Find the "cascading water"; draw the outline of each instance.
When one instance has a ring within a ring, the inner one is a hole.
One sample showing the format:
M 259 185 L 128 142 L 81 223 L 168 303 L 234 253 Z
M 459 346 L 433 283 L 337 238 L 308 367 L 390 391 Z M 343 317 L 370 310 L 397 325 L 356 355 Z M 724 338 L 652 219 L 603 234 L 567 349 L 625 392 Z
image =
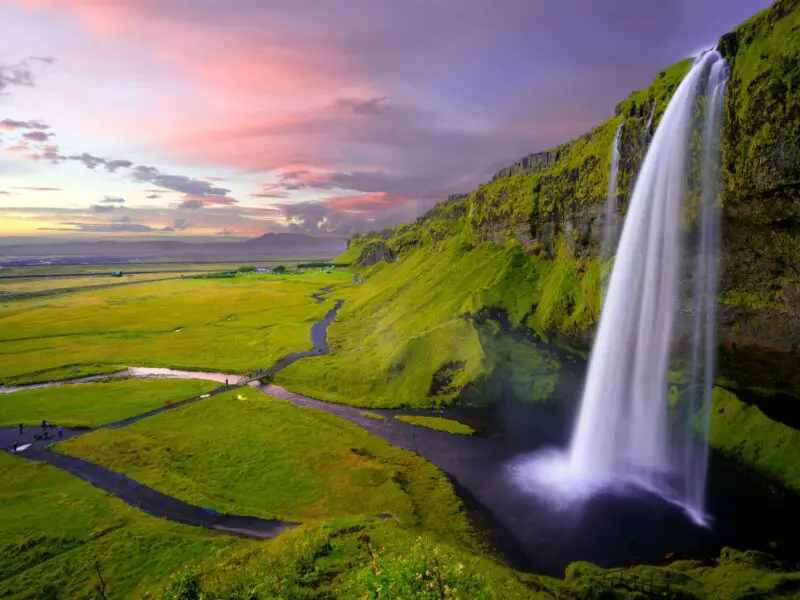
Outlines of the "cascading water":
M 698 95 L 703 94 L 703 85 L 709 86 L 703 145 L 708 159 L 704 165 L 701 222 L 700 272 L 695 273 L 695 289 L 702 298 L 697 315 L 693 354 L 698 354 L 694 363 L 699 366 L 699 344 L 707 344 L 706 356 L 713 355 L 714 309 L 716 282 L 716 232 L 710 222 L 714 219 L 718 170 L 710 164 L 718 151 L 720 107 L 724 94 L 727 65 L 718 52 L 712 51 L 701 56 L 678 87 L 661 120 L 636 181 L 591 356 L 586 385 L 570 451 L 570 470 L 579 476 L 633 480 L 662 493 L 700 516 L 703 511 L 707 430 L 696 440 L 695 429 L 684 423 L 672 423 L 667 398 L 671 351 L 678 307 L 682 255 L 681 216 L 687 194 L 690 149 L 689 141 Z M 714 365 L 704 364 L 702 395 L 696 394 L 694 401 L 708 405 Z
M 602 256 L 604 260 L 610 258 L 613 254 L 617 229 L 617 181 L 619 161 L 619 148 L 621 135 L 624 125 L 624 119 L 616 131 L 612 149 L 609 173 L 609 178 L 604 215 L 604 224 L 603 237 L 601 247 Z
M 655 113 L 656 106 L 655 102 L 654 102 L 647 122 L 643 130 L 643 137 L 648 139 L 651 135 L 651 128 L 653 120 Z
M 727 65 L 724 60 L 718 60 L 712 65 L 708 81 L 708 101 L 703 145 L 699 242 L 693 268 L 692 348 L 689 394 L 684 417 L 690 424 L 696 414 L 701 419 L 699 444 L 695 445 L 696 452 L 686 453 L 684 457 L 684 469 L 688 482 L 685 500 L 686 504 L 697 509 L 703 507 L 708 457 L 708 435 L 710 424 L 710 413 L 716 350 L 716 299 L 718 284 L 719 251 L 721 244 L 721 216 L 717 201 L 720 179 L 720 140 L 723 108 L 728 74 Z
M 635 183 L 593 346 L 580 409 L 567 456 L 542 456 L 521 471 L 565 497 L 579 497 L 598 488 L 619 483 L 647 488 L 682 506 L 695 521 L 705 523 L 704 502 L 710 398 L 714 371 L 717 268 L 720 235 L 718 194 L 721 121 L 728 67 L 721 55 L 714 50 L 702 54 L 678 87 L 657 128 Z M 683 393 L 669 394 L 669 373 L 680 357 L 688 358 L 690 383 Z M 683 216 L 697 210 L 694 239 L 681 228 Z M 698 125 L 702 147 L 699 157 L 692 133 Z M 691 306 L 689 319 L 678 313 L 687 303 Z M 689 287 L 682 282 L 688 277 L 693 280 Z

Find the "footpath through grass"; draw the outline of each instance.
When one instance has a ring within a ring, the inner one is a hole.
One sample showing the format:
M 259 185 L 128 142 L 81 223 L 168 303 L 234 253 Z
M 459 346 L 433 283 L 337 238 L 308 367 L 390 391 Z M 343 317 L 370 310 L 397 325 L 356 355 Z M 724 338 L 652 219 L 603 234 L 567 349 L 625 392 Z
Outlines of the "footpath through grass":
M 31 463 L 23 458 L 0 452 L 0 471 L 2 478 L 0 495 L 0 597 L 10 600 L 73 599 L 97 599 L 94 585 L 99 581 L 93 565 L 96 560 L 100 561 L 108 599 L 142 598 L 145 592 L 159 589 L 172 572 L 189 562 L 254 546 L 257 542 L 172 523 L 148 516 L 71 475 L 44 464 Z
M 18 424 L 37 425 L 43 420 L 68 427 L 94 427 L 132 417 L 156 408 L 206 393 L 218 387 L 218 383 L 198 380 L 128 380 L 65 385 L 54 387 L 25 390 L 8 394 L 0 394 L 0 426 L 14 426 Z
M 337 273 L 322 277 L 298 276 L 281 280 L 251 277 L 214 280 L 181 280 L 121 287 L 9 302 L 0 306 L 0 384 L 18 384 L 39 381 L 53 373 L 57 379 L 74 368 L 86 370 L 85 366 L 149 366 L 233 372 L 243 372 L 269 366 L 285 353 L 311 349 L 310 326 L 322 318 L 330 306 L 310 297 L 320 286 L 348 282 L 349 276 Z
M 197 505 L 210 507 L 223 512 L 307 523 L 323 521 L 332 517 L 389 515 L 405 526 L 438 533 L 445 539 L 467 539 L 474 535 L 462 506 L 446 476 L 423 458 L 395 447 L 352 424 L 325 412 L 296 407 L 285 401 L 273 399 L 250 387 L 226 393 L 146 419 L 123 429 L 96 431 L 57 445 L 58 450 L 106 466 L 158 490 Z

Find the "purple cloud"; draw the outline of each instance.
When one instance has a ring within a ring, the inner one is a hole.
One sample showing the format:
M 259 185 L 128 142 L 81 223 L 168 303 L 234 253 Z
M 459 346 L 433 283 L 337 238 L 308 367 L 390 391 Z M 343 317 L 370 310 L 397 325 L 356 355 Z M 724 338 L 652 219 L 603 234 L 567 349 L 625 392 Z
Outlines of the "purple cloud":
M 12 86 L 27 86 L 29 87 L 34 85 L 34 78 L 33 73 L 26 63 L 17 63 L 19 64 L 7 65 L 0 64 L 0 95 L 8 88 Z
M 38 130 L 34 131 L 30 131 L 23 134 L 22 137 L 28 140 L 38 142 L 44 142 L 54 135 L 53 134 Z
M 133 176 L 135 180 L 142 182 L 147 182 L 172 190 L 180 192 L 188 196 L 200 197 L 207 196 L 224 197 L 230 190 L 226 188 L 213 186 L 210 182 L 181 175 L 173 175 L 161 173 L 159 169 L 151 166 L 139 165 L 133 169 Z
M 178 207 L 179 209 L 190 210 L 196 210 L 202 208 L 204 205 L 202 200 L 196 199 L 190 199 L 188 200 L 182 201 Z
M 41 121 L 35 120 L 31 120 L 25 121 L 6 118 L 0 121 L 0 129 L 31 129 L 42 130 L 49 129 L 49 125 Z

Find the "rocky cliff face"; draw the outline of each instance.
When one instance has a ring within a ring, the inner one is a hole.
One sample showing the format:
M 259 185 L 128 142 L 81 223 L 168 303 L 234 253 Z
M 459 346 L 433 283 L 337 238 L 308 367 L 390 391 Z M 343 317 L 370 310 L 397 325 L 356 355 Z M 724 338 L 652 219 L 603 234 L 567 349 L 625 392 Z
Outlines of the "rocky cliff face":
M 722 38 L 719 45 L 732 69 L 726 101 L 723 149 L 723 204 L 724 233 L 720 295 L 720 376 L 744 386 L 786 390 L 800 395 L 800 135 L 800 0 L 779 0 L 774 5 Z M 581 287 L 600 285 L 594 274 L 599 252 L 612 142 L 621 126 L 618 198 L 622 220 L 646 148 L 674 91 L 692 64 L 687 59 L 659 73 L 648 88 L 634 93 L 618 105 L 614 117 L 580 138 L 543 153 L 530 154 L 469 194 L 451 197 L 412 224 L 358 236 L 349 241 L 349 260 L 366 265 L 397 260 L 424 247 L 434 250 L 444 242 L 456 242 L 469 249 L 484 243 L 499 244 L 517 252 L 520 246 L 528 256 L 556 261 L 570 259 L 570 274 Z M 598 305 L 583 309 L 583 317 L 548 320 L 549 333 L 565 336 L 573 346 L 588 346 Z M 565 311 L 576 310 L 573 299 L 562 302 Z

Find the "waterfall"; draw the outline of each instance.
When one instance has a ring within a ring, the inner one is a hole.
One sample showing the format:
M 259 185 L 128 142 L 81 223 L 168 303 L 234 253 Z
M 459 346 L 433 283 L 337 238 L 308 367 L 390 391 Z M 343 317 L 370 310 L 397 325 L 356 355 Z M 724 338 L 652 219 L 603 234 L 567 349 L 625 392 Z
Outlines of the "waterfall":
M 713 381 L 715 330 L 715 302 L 719 237 L 719 210 L 717 206 L 720 123 L 728 70 L 725 60 L 714 50 L 701 55 L 678 87 L 655 132 L 634 187 L 589 362 L 588 374 L 566 466 L 570 477 L 578 480 L 634 482 L 682 505 L 691 514 L 702 521 L 707 453 L 707 433 L 711 386 Z M 691 397 L 678 420 L 668 404 L 668 379 L 677 327 L 682 275 L 692 271 L 686 268 L 683 258 L 695 253 L 691 345 Z M 682 211 L 689 209 L 692 147 L 688 141 L 697 122 L 702 122 L 702 158 L 700 182 L 699 247 L 689 248 L 681 226 Z M 703 119 L 697 119 L 697 106 L 702 106 Z
M 623 121 L 618 128 L 613 142 L 609 172 L 609 178 L 604 215 L 604 226 L 601 250 L 602 256 L 604 260 L 609 259 L 613 254 L 614 246 L 614 242 L 617 232 L 616 222 L 617 218 L 617 181 L 619 161 L 620 154 L 619 149 L 621 134 L 624 126 L 624 117 Z
M 654 102 L 647 122 L 643 130 L 642 137 L 645 139 L 649 139 L 651 132 L 651 128 L 655 112 L 656 107 L 656 103 Z
M 702 175 L 699 242 L 696 256 L 692 266 L 694 275 L 692 297 L 692 355 L 686 419 L 690 422 L 696 414 L 701 418 L 700 439 L 698 444 L 687 446 L 684 459 L 685 471 L 689 479 L 685 501 L 688 506 L 703 507 L 708 455 L 708 438 L 716 349 L 716 299 L 718 284 L 719 251 L 721 244 L 721 216 L 717 198 L 719 192 L 721 155 L 720 144 L 722 117 L 728 72 L 725 60 L 718 60 L 712 65 L 708 81 L 706 120 L 703 139 Z

